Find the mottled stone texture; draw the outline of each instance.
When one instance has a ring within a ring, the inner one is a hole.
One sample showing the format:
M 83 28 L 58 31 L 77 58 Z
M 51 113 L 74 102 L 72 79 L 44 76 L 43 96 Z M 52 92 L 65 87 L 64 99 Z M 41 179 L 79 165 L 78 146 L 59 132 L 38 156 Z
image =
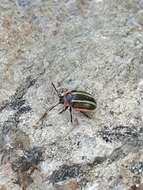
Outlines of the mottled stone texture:
M 143 190 L 143 0 L 21 0 L 0 0 L 0 190 L 115 190 Z M 92 94 L 97 99 L 97 110 L 91 115 L 91 119 L 85 117 L 80 113 L 73 111 L 73 124 L 70 123 L 69 111 L 62 114 L 57 114 L 62 108 L 61 104 L 48 113 L 39 121 L 39 119 L 49 107 L 57 102 L 58 98 L 51 84 L 52 81 L 60 92 L 69 89 L 69 90 L 76 89 L 84 90 Z

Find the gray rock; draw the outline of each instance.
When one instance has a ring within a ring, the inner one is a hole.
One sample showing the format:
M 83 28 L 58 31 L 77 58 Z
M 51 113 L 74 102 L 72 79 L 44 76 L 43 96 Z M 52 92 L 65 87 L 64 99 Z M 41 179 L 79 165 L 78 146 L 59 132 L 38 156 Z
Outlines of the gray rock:
M 0 157 L 1 161 L 0 170 L 0 189 L 9 190 L 13 189 L 18 190 L 21 188 L 28 190 L 51 190 L 64 189 L 73 190 L 77 189 L 90 190 L 126 190 L 141 189 L 143 178 L 142 172 L 143 148 L 143 55 L 143 36 L 142 31 L 143 19 L 143 0 L 62 0 L 64 1 L 52 0 L 45 1 L 39 0 L 34 1 L 26 0 L 22 0 L 10 1 L 1 1 L 0 8 L 0 101 Z M 51 84 L 52 81 L 60 92 L 65 92 L 65 89 L 71 90 L 75 89 L 80 90 L 84 90 L 92 94 L 97 101 L 97 108 L 94 113 L 90 114 L 91 119 L 85 117 L 80 113 L 73 110 L 73 122 L 71 125 L 68 111 L 58 115 L 63 106 L 59 105 L 49 112 L 46 111 L 59 100 Z M 44 156 L 43 160 L 35 161 L 35 152 L 29 153 L 30 161 L 23 155 L 34 147 L 41 147 L 44 151 Z M 27 169 L 22 173 L 19 169 L 13 170 L 14 166 Z M 31 169 L 35 164 L 38 169 L 30 173 Z

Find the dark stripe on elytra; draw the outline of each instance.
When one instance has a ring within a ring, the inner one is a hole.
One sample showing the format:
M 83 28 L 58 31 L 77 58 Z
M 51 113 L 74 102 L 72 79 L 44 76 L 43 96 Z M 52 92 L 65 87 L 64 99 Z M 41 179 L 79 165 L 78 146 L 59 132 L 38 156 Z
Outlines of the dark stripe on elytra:
M 74 95 L 78 94 L 81 95 L 83 95 L 88 96 L 92 98 L 93 98 L 92 95 L 84 91 L 80 91 L 74 90 L 70 92 Z
M 83 94 L 77 93 L 73 93 L 72 95 L 72 99 L 75 100 L 81 100 L 90 101 L 96 103 L 95 99 L 91 96 Z

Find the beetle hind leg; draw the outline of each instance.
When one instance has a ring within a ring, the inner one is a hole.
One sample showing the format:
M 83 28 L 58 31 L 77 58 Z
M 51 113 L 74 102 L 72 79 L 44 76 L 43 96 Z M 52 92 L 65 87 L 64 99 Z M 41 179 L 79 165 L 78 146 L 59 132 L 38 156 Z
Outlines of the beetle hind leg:
M 71 118 L 73 118 L 72 115 L 72 108 L 70 106 L 70 112 L 71 124 L 73 119 Z
M 89 116 L 89 115 L 82 111 L 80 111 L 83 115 L 90 119 L 92 118 Z

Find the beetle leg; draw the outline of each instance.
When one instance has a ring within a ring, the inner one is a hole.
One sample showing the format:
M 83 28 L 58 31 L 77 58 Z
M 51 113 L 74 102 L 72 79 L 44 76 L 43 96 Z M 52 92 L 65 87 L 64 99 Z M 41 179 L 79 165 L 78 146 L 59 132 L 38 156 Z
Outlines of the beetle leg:
M 70 106 L 70 112 L 71 122 L 72 124 L 72 108 Z
M 64 109 L 59 112 L 59 114 L 60 114 L 67 110 L 68 107 L 65 107 Z
M 37 128 L 38 123 L 42 120 L 47 116 L 47 110 L 39 119 L 33 126 L 35 128 Z
M 83 115 L 90 119 L 92 118 L 87 114 L 84 112 L 80 111 Z

